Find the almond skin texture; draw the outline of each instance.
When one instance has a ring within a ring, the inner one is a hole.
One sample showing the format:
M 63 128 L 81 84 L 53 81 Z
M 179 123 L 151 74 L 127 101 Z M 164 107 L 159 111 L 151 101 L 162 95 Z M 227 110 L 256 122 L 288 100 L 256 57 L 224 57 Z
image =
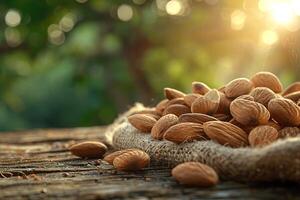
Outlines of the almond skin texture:
M 205 135 L 203 131 L 203 126 L 200 124 L 188 122 L 183 122 L 185 123 L 180 123 L 170 127 L 165 133 L 164 135 L 164 139 L 179 144 L 179 143 L 188 142 L 195 140 L 205 139 Z
M 175 98 L 171 100 L 169 100 L 169 101 L 166 105 L 166 107 L 168 107 L 172 105 L 177 104 L 186 105 L 186 104 L 183 97 L 179 97 L 181 98 Z
M 248 144 L 248 136 L 245 131 L 238 127 L 228 122 L 215 121 L 211 121 L 203 124 L 203 127 L 204 131 L 209 138 L 223 145 L 227 145 L 234 148 L 238 147 L 247 146 Z
M 259 126 L 253 129 L 250 133 L 248 137 L 249 143 L 251 147 L 262 147 L 267 145 L 277 140 L 279 136 L 278 131 L 274 128 L 270 126 L 266 125 L 262 125 L 264 126 Z
M 179 123 L 188 122 L 190 122 L 202 124 L 209 121 L 218 121 L 218 119 L 216 119 L 216 118 L 209 115 L 198 113 L 188 113 L 181 115 L 179 118 Z
M 230 104 L 232 100 L 228 98 L 227 98 L 225 94 L 221 92 L 219 92 L 220 98 L 220 100 L 218 108 L 217 113 L 230 113 Z
M 178 104 L 175 104 L 168 106 L 163 113 L 163 115 L 172 114 L 176 114 L 174 115 L 179 116 L 185 113 L 190 113 L 191 111 L 189 107 L 184 105 Z
M 196 82 L 196 81 L 192 83 L 192 92 L 198 94 L 203 95 L 207 93 L 209 90 L 210 92 L 210 87 L 205 84 L 206 83 L 200 82 Z
M 87 142 L 82 142 L 71 146 L 69 149 L 73 155 L 84 158 L 102 158 L 105 153 L 107 150 L 107 149 L 106 145 L 100 142 L 92 141 L 85 141 Z
M 178 117 L 176 115 L 172 114 L 168 114 L 162 117 L 156 122 L 151 131 L 151 135 L 154 139 L 158 139 L 159 140 L 163 139 L 163 136 L 167 129 L 172 126 L 178 123 Z
M 212 116 L 220 121 L 230 121 L 232 119 L 231 115 L 219 113 L 215 113 L 217 114 L 213 114 Z
M 123 153 L 115 158 L 114 157 L 113 163 L 114 167 L 119 171 L 134 171 L 139 170 L 148 166 L 150 162 L 150 158 L 148 154 L 143 151 L 139 150 L 134 150 L 130 151 Z
M 157 120 L 154 118 L 145 114 L 135 114 L 128 117 L 128 119 L 129 123 L 134 127 L 142 132 L 147 133 L 149 133 L 156 122 Z
M 164 88 L 164 94 L 167 99 L 171 100 L 175 98 L 177 98 L 184 97 L 185 95 L 184 93 L 178 90 L 170 88 Z
M 277 77 L 277 76 L 272 73 L 268 72 L 259 72 L 252 76 L 250 80 L 251 80 L 255 88 L 256 87 L 266 87 L 272 90 L 273 92 L 278 93 L 282 92 L 283 87 L 280 81 Z
M 290 93 L 284 96 L 284 98 L 290 99 L 295 102 L 299 102 L 298 101 L 300 98 L 300 91 L 295 92 L 291 93 Z
M 216 90 L 211 90 L 204 96 L 198 97 L 193 103 L 191 107 L 191 111 L 194 113 L 212 114 L 217 112 L 219 106 L 220 98 L 219 92 Z
M 235 98 L 242 95 L 247 94 L 250 92 L 253 86 L 249 79 L 243 78 L 237 78 L 239 79 L 235 79 L 228 83 L 225 87 L 225 95 L 229 98 Z
M 300 129 L 297 127 L 286 127 L 282 129 L 279 132 L 279 136 L 280 138 L 295 137 L 300 135 Z
M 237 99 L 243 99 L 247 100 L 254 101 L 254 100 L 253 96 L 246 94 L 248 95 L 242 95 L 236 98 Z
M 186 162 L 176 166 L 176 167 L 172 169 L 172 176 L 181 184 L 189 186 L 208 187 L 210 187 L 216 185 L 219 181 L 218 175 L 217 174 L 214 169 L 213 169 L 207 165 L 199 163 L 200 162 Z
M 266 107 L 261 104 L 257 102 L 247 100 L 243 99 L 236 99 L 231 103 L 230 108 L 231 114 L 235 120 L 244 125 L 251 125 L 249 126 L 257 125 L 262 124 L 260 125 L 266 124 L 268 123 L 270 116 L 270 114 Z
M 191 106 L 195 99 L 196 99 L 201 96 L 200 94 L 196 94 L 192 93 L 194 94 L 189 94 L 185 95 L 184 100 L 185 104 L 189 106 L 190 108 Z
M 165 99 L 161 101 L 157 104 L 155 109 L 157 113 L 162 114 L 166 107 L 169 100 L 167 99 Z
M 282 94 L 284 96 L 291 93 L 295 92 L 300 91 L 300 82 L 295 82 L 293 83 L 286 88 Z
M 124 150 L 116 151 L 105 156 L 103 159 L 104 160 L 110 164 L 112 165 L 113 164 L 113 160 L 118 156 L 126 152 L 137 150 L 138 149 L 126 149 Z
M 268 105 L 268 108 L 271 114 L 271 117 L 277 122 L 281 125 L 286 126 L 299 126 L 300 124 L 300 110 L 299 106 L 291 100 L 289 99 L 280 98 L 276 98 L 271 100 Z
M 268 107 L 268 104 L 270 100 L 276 98 L 276 94 L 270 89 L 265 87 L 258 87 L 254 89 L 253 89 L 250 94 L 254 99 L 254 101 L 255 101 L 262 104 L 266 107 Z
M 276 122 L 272 120 L 271 120 L 266 124 L 270 126 L 271 126 L 277 130 L 278 132 L 281 128 L 281 126 Z

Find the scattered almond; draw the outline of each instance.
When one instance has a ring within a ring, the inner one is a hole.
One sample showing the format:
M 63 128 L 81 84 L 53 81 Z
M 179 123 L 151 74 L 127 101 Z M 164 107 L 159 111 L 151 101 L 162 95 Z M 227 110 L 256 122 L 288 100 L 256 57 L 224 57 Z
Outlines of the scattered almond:
M 129 123 L 134 127 L 142 132 L 147 133 L 149 133 L 156 122 L 157 120 L 154 118 L 145 114 L 135 114 L 128 117 L 128 119 Z
M 112 165 L 115 158 L 120 155 L 126 152 L 137 150 L 138 149 L 124 149 L 126 150 L 122 150 L 116 151 L 105 156 L 103 159 L 105 161 Z
M 163 137 L 163 136 L 167 129 L 174 125 L 178 123 L 178 117 L 176 115 L 172 114 L 167 114 L 159 119 L 154 125 L 151 131 L 151 136 L 155 139 L 161 140 Z
M 150 158 L 148 154 L 143 151 L 136 149 L 137 150 L 133 150 L 126 152 L 125 152 L 114 158 L 113 163 L 114 167 L 118 170 L 121 171 L 134 171 L 139 170 L 148 166 L 150 162 Z
M 250 133 L 248 137 L 249 141 L 249 144 L 253 147 L 262 147 L 267 145 L 277 140 L 279 136 L 278 131 L 274 128 L 272 126 L 264 125 L 263 126 L 259 126 L 253 129 Z
M 176 166 L 176 167 L 172 169 L 172 176 L 181 184 L 190 186 L 209 187 L 213 186 L 217 184 L 219 180 L 218 176 L 214 169 L 213 169 L 207 165 L 199 163 L 200 162 L 186 162 Z
M 266 87 L 272 90 L 273 92 L 278 93 L 282 92 L 283 87 L 280 81 L 277 77 L 277 76 L 272 73 L 268 72 L 258 72 L 250 79 L 255 87 Z
M 106 145 L 100 142 L 92 141 L 85 141 L 87 142 L 83 142 L 76 144 L 72 145 L 69 149 L 72 154 L 83 158 L 102 158 L 102 157 L 105 153 L 107 150 L 107 149 Z

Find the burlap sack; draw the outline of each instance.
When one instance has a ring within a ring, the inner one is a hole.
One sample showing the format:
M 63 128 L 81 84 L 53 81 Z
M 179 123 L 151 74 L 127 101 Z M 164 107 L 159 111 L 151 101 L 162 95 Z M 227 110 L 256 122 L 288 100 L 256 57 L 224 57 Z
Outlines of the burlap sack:
M 107 131 L 107 137 L 111 144 L 117 149 L 137 148 L 143 150 L 148 153 L 153 161 L 173 166 L 179 163 L 190 161 L 197 161 L 205 163 L 214 168 L 222 179 L 238 181 L 273 181 L 277 180 L 284 181 L 293 181 L 300 182 L 300 137 L 280 140 L 263 148 L 233 148 L 220 145 L 212 141 L 197 141 L 188 143 L 184 143 L 179 145 L 168 141 L 160 141 L 152 139 L 150 134 L 141 133 L 127 122 L 127 116 L 134 112 L 144 109 L 141 104 L 137 104 L 126 113 L 118 118 L 114 124 Z

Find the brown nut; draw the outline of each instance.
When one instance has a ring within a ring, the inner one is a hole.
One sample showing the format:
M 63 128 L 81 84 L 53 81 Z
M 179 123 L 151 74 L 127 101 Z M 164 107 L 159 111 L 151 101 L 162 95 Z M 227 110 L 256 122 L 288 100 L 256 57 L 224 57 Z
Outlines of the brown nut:
M 283 87 L 280 81 L 277 77 L 277 76 L 272 73 L 268 72 L 259 72 L 252 76 L 250 80 L 251 80 L 255 88 L 256 87 L 266 87 L 272 90 L 273 92 L 278 93 L 282 92 Z
M 128 117 L 128 119 L 129 123 L 134 127 L 142 132 L 147 133 L 149 133 L 156 122 L 157 120 L 154 118 L 145 114 L 135 114 Z
M 278 131 L 274 128 L 271 126 L 266 125 L 262 125 L 255 128 L 251 131 L 248 137 L 249 141 L 249 144 L 253 147 L 262 147 L 267 145 L 277 140 L 279 136 Z
M 225 86 L 225 95 L 229 98 L 235 98 L 239 96 L 244 95 L 249 93 L 253 87 L 252 82 L 249 81 L 251 80 L 244 78 L 239 78 L 231 81 Z
M 176 115 L 172 114 L 167 114 L 159 119 L 154 125 L 151 131 L 151 136 L 155 139 L 161 140 L 163 137 L 163 136 L 167 129 L 174 125 L 178 123 L 178 117 Z
M 123 153 L 115 158 L 113 161 L 113 164 L 115 168 L 119 171 L 134 171 L 139 170 L 146 167 L 150 164 L 150 158 L 148 154 L 143 151 L 137 149 L 135 150 L 134 150 Z
M 107 150 L 107 149 L 106 145 L 100 142 L 92 141 L 85 141 L 87 142 L 82 142 L 71 146 L 69 149 L 72 154 L 83 158 L 102 158 L 105 153 Z

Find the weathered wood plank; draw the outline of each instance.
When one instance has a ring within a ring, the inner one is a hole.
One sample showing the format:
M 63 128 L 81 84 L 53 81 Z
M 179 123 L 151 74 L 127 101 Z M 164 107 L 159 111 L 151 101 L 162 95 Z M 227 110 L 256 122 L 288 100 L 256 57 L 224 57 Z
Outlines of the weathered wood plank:
M 155 200 L 164 199 L 275 199 L 273 198 L 299 199 L 300 195 L 299 190 L 299 185 L 291 184 L 279 184 L 275 185 L 267 184 L 251 185 L 229 182 L 224 182 L 213 188 L 202 188 L 204 189 L 183 187 L 176 183 L 170 175 L 170 169 L 166 166 L 156 165 L 135 173 L 118 172 L 110 165 L 100 160 L 86 160 L 77 158 L 69 153 L 66 149 L 75 142 L 87 139 L 94 140 L 102 140 L 103 136 L 104 128 L 98 127 L 92 128 L 65 129 L 63 130 L 46 130 L 28 131 L 24 133 L 8 133 L 1 135 L 0 142 L 0 188 L 1 194 L 0 199 L 157 199 Z

